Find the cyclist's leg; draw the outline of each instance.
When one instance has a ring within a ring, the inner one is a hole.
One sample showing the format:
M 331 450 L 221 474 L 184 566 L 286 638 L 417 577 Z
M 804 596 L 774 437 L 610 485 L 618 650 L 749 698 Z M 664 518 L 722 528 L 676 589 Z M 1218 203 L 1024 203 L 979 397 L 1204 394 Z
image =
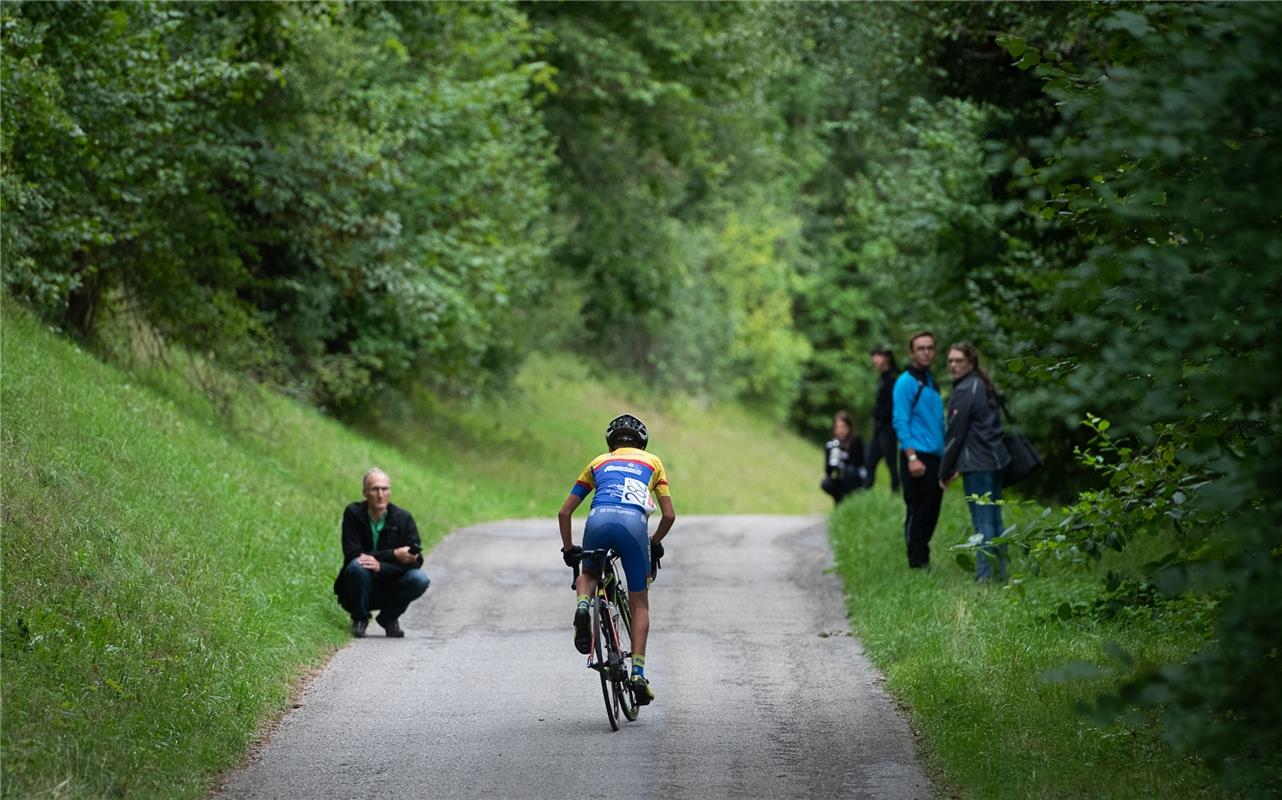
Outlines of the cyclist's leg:
M 584 569 L 580 573 L 576 583 L 577 594 L 575 611 L 573 620 L 575 649 L 580 653 L 585 655 L 590 652 L 592 639 L 591 626 L 588 602 L 590 598 L 594 597 L 597 591 L 598 577 L 589 573 Z
M 630 682 L 635 702 L 639 705 L 647 705 L 655 699 L 655 693 L 645 673 L 646 659 L 645 653 L 650 621 L 648 598 L 648 591 L 628 592 L 628 600 L 631 612 L 632 628 L 632 672 Z
M 582 654 L 590 654 L 592 637 L 589 607 L 592 598 L 596 596 L 599 579 L 604 567 L 604 559 L 584 557 L 580 565 L 580 573 L 576 583 L 577 596 L 575 613 L 573 622 L 575 648 Z M 585 526 L 583 549 L 587 551 L 607 549 L 614 538 L 611 534 L 611 528 L 618 527 L 611 522 L 610 515 L 597 513 L 597 509 L 592 509 Z
M 645 675 L 645 657 L 650 623 L 648 596 L 648 585 L 650 577 L 650 549 L 645 516 L 639 513 L 625 522 L 626 527 L 617 538 L 614 547 L 620 553 L 625 578 L 628 588 L 628 599 L 631 615 L 632 686 L 636 702 L 640 705 L 648 704 L 654 698 L 654 694 Z
M 585 571 L 581 571 L 576 583 L 577 595 L 591 597 L 596 591 L 598 580 L 598 576 L 589 574 Z
M 584 551 L 605 550 L 613 546 L 616 539 L 614 529 L 618 527 L 609 514 L 599 513 L 599 509 L 592 509 L 586 522 L 582 546 Z M 591 597 L 595 595 L 599 578 L 604 568 L 604 558 L 584 558 L 581 562 L 581 570 L 576 586 L 580 599 L 584 596 Z
M 628 596 L 629 607 L 631 614 L 631 638 L 633 654 L 644 657 L 650 621 L 648 601 L 648 591 L 641 591 L 637 592 L 629 591 Z

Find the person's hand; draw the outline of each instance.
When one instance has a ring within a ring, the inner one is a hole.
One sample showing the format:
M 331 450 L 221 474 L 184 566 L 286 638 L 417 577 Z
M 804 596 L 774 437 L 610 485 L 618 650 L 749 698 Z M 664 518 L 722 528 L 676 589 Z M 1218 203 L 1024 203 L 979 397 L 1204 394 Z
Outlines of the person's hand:
M 660 561 L 664 554 L 664 547 L 660 542 L 651 540 L 650 544 L 651 554 L 651 580 L 655 577 L 660 566 Z
M 926 465 L 918 458 L 916 459 L 910 459 L 908 462 L 908 471 L 910 475 L 915 478 L 920 478 L 926 473 Z
M 363 553 L 357 557 L 357 561 L 361 566 L 373 572 L 379 572 L 381 569 L 381 565 L 377 558 L 370 554 Z
M 573 545 L 568 548 L 562 548 L 563 559 L 566 565 L 572 568 L 578 565 L 582 558 L 583 549 L 577 545 Z
M 416 563 L 418 557 L 413 554 L 411 555 L 409 546 L 404 546 L 394 549 L 393 554 L 398 561 L 404 564 L 411 564 Z
M 657 579 L 657 573 L 661 566 L 660 561 L 664 553 L 664 548 L 660 542 L 651 539 L 650 544 L 650 558 L 649 583 Z

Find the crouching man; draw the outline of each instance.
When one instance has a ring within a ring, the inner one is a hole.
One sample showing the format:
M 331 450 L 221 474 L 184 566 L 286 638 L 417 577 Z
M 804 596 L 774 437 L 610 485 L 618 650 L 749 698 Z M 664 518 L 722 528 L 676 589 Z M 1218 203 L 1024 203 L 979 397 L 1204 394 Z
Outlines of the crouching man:
M 376 467 L 366 473 L 363 480 L 364 502 L 353 502 L 344 509 L 341 528 L 341 536 L 344 564 L 334 583 L 334 590 L 341 605 L 351 616 L 353 637 L 365 637 L 371 609 L 381 610 L 375 620 L 389 637 L 399 638 L 405 635 L 398 621 L 410 603 L 425 592 L 431 582 L 422 568 L 421 542 L 414 519 L 409 512 L 390 503 L 390 477 Z

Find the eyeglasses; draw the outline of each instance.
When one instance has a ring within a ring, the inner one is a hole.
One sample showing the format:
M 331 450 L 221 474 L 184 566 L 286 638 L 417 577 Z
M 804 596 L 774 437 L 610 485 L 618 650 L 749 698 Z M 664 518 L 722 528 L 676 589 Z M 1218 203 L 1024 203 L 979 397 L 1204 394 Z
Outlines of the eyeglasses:
M 368 487 L 366 491 L 376 493 L 385 493 L 390 492 L 390 486 L 372 486 Z

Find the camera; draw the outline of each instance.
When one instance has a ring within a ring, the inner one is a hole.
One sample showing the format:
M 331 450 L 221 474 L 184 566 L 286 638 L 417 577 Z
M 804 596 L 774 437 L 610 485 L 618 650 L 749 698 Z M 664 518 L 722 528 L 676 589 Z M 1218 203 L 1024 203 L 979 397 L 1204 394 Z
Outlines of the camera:
M 419 555 L 421 552 L 421 546 L 418 544 L 410 544 L 409 547 L 409 553 L 412 555 Z

